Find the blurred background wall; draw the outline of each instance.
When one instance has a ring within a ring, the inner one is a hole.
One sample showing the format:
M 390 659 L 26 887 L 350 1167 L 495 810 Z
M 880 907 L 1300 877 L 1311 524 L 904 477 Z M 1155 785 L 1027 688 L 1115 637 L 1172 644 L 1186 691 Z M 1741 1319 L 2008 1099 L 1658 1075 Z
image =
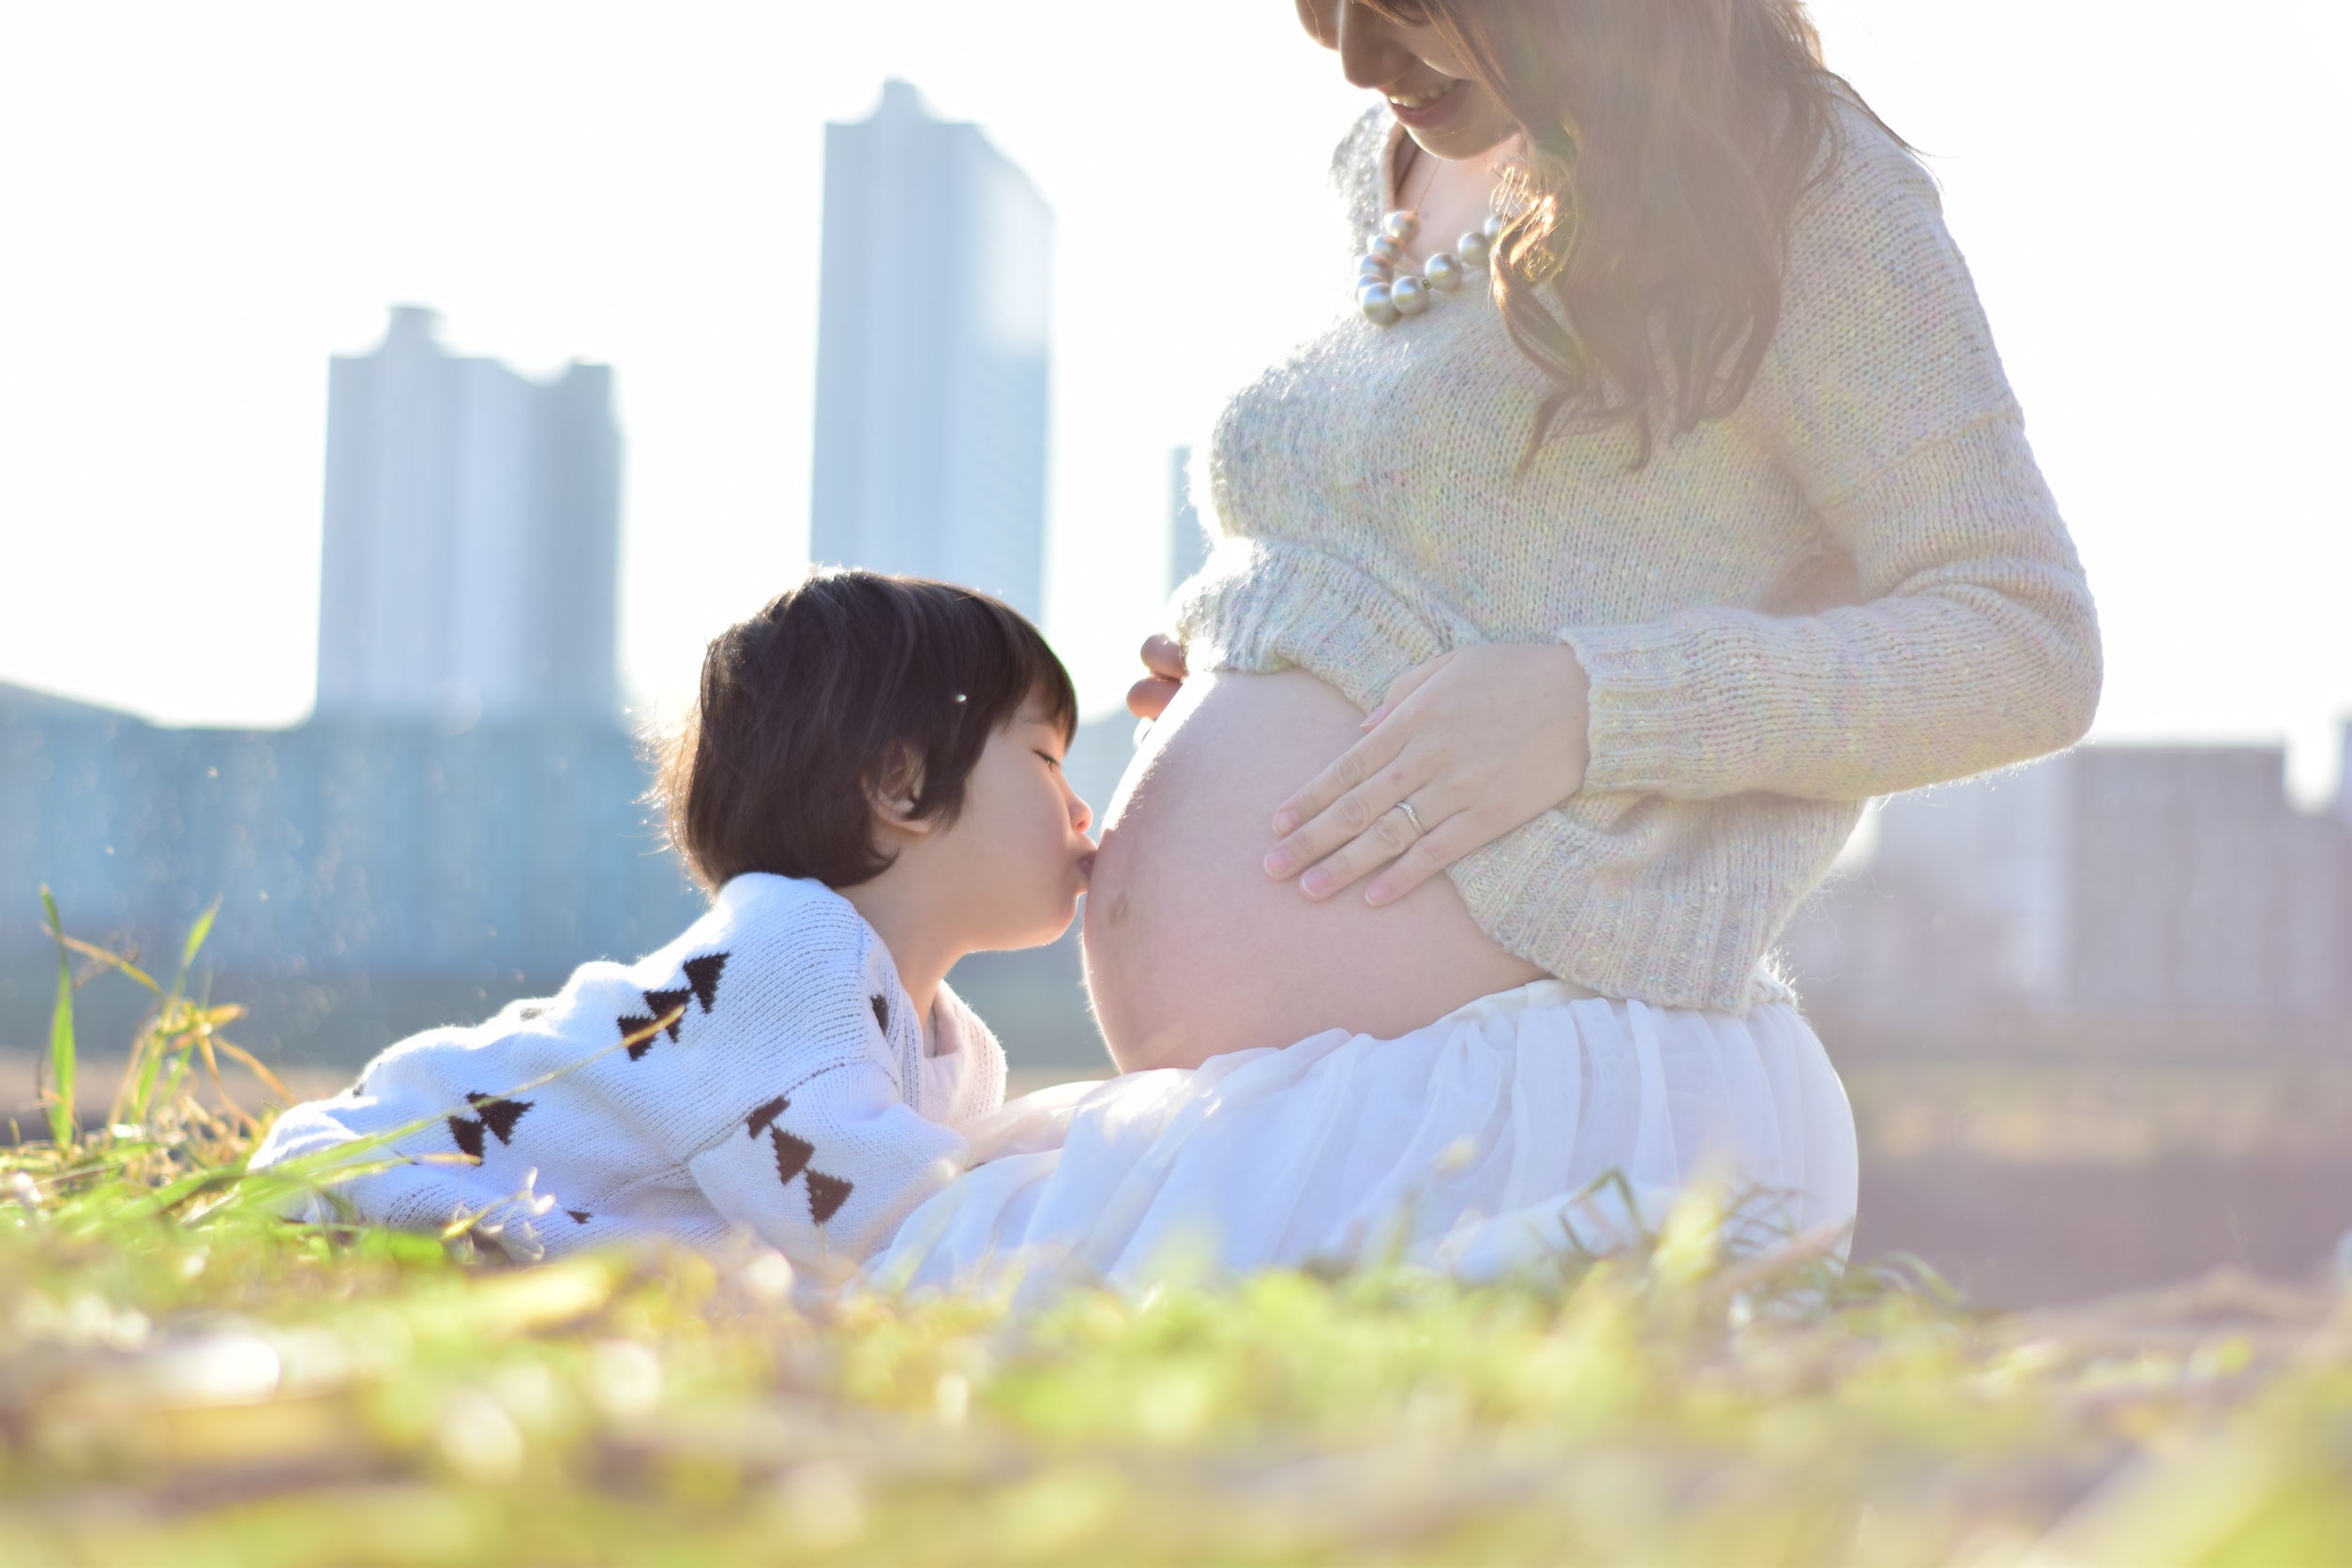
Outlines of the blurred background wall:
M 2352 1227 L 2352 797 L 2307 808 L 2289 797 L 2281 746 L 2091 745 L 2024 768 L 1884 801 L 1847 865 L 1802 909 L 1782 950 L 1853 1098 L 1864 1146 L 1862 1249 L 1921 1251 L 1990 1300 L 2038 1300 L 2189 1275 L 2224 1261 L 2297 1276 L 2312 1270 Z

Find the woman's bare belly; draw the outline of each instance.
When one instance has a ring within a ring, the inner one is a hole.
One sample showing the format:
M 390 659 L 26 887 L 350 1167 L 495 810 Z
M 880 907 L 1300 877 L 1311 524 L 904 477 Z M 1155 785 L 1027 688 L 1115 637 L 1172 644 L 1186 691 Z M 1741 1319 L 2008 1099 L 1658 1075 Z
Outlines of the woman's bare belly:
M 1543 977 L 1544 972 L 1506 952 L 1479 930 L 1449 878 L 1440 874 L 1396 903 L 1375 909 L 1361 902 L 1363 882 L 1317 904 L 1262 871 L 1274 808 L 1357 740 L 1362 712 L 1334 688 L 1303 671 L 1193 675 L 1153 730 L 1107 810 L 1081 927 L 1087 984 L 1101 1030 L 1121 1070 L 1190 1065 L 1238 1048 L 1285 1046 L 1334 1026 L 1388 1039 L 1426 1024 L 1472 999 Z

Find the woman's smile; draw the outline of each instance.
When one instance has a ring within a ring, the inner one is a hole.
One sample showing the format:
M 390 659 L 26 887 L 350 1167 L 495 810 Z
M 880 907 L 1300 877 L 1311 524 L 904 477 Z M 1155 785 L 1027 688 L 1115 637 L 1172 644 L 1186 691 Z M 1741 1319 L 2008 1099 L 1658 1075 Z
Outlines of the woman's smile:
M 1469 84 L 1463 79 L 1444 79 L 1441 86 L 1411 93 L 1393 92 L 1385 95 L 1392 113 L 1398 121 L 1414 129 L 1435 129 L 1448 123 L 1468 97 L 1460 90 Z

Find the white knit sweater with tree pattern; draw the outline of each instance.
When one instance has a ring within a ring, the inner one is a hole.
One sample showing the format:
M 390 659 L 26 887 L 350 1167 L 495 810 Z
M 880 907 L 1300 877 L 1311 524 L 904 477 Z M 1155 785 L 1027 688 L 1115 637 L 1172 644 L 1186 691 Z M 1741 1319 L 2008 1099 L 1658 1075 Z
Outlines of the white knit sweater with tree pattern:
M 387 1048 L 344 1093 L 288 1110 L 249 1162 L 257 1171 L 322 1152 L 329 1164 L 396 1161 L 290 1205 L 301 1217 L 326 1218 L 337 1207 L 370 1223 L 426 1230 L 472 1221 L 519 1260 L 647 1237 L 713 1246 L 747 1232 L 822 1276 L 845 1273 L 888 1241 L 906 1214 L 964 1169 L 969 1150 L 961 1130 L 1002 1103 L 1006 1065 L 998 1041 L 943 984 L 933 1005 L 930 1049 L 885 943 L 846 898 L 817 882 L 751 872 L 727 882 L 709 912 L 671 943 L 633 964 L 586 963 L 552 999 L 514 1003 L 480 1026 L 430 1031 Z M 386 1147 L 368 1151 L 361 1140 L 415 1126 Z

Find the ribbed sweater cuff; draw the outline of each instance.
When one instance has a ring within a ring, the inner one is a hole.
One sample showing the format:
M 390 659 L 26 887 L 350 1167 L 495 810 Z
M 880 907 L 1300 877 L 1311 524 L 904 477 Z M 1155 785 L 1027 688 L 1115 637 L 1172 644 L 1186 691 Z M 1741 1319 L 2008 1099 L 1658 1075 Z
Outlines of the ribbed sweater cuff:
M 1564 628 L 1557 634 L 1576 655 L 1590 681 L 1588 735 L 1590 752 L 1584 787 L 1586 791 L 1682 795 L 1672 780 L 1690 777 L 1690 752 L 1711 747 L 1705 701 L 1690 680 L 1686 637 L 1671 626 L 1652 623 L 1614 626 Z

